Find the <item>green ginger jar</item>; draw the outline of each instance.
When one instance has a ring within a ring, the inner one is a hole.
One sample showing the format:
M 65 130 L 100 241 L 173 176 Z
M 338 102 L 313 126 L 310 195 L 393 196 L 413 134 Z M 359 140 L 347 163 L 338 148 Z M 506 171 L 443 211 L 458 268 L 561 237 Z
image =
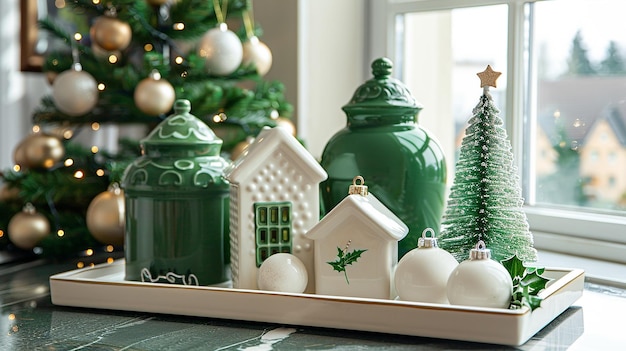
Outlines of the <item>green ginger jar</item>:
M 370 192 L 374 195 L 409 227 L 409 234 L 398 243 L 399 258 L 416 247 L 424 229 L 440 227 L 445 202 L 447 170 L 443 151 L 431 134 L 418 125 L 417 116 L 422 107 L 414 98 L 403 83 L 391 77 L 392 63 L 388 58 L 378 58 L 371 65 L 374 78 L 367 81 L 356 90 L 350 102 L 342 108 L 347 116 L 347 126 L 335 134 L 326 145 L 321 158 L 321 164 L 328 174 L 328 179 L 320 184 L 322 200 L 322 215 L 326 214 L 347 195 L 346 191 L 355 176 L 359 175 L 366 179 Z
M 228 234 L 229 184 L 222 176 L 223 170 L 229 163 L 220 156 L 222 142 L 204 122 L 190 114 L 191 106 L 189 100 L 176 100 L 174 107 L 175 113 L 164 120 L 141 142 L 142 155 L 126 168 L 122 183 L 125 195 L 126 218 L 125 261 L 125 280 L 170 283 L 189 285 L 207 285 L 220 283 L 229 280 L 227 272 Z

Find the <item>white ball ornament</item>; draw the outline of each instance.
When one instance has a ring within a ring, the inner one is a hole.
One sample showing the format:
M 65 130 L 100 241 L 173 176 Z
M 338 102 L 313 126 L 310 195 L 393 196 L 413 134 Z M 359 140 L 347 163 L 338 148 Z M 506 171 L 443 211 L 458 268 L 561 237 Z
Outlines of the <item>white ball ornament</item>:
M 73 117 L 82 115 L 92 110 L 98 102 L 98 89 L 96 80 L 89 73 L 82 71 L 82 67 L 79 63 L 75 63 L 72 69 L 60 73 L 54 80 L 52 87 L 52 97 L 56 107 L 62 112 Z
M 478 243 L 475 249 L 470 250 L 469 260 L 461 262 L 451 274 L 447 284 L 447 295 L 451 304 L 493 308 L 508 308 L 512 295 L 513 284 L 512 279 L 508 271 L 499 263 L 491 259 L 491 255 L 490 250 L 486 248 L 484 243 L 481 239 Z
M 205 59 L 205 67 L 207 72 L 212 75 L 221 76 L 226 76 L 235 72 L 242 62 L 243 56 L 243 47 L 239 38 L 234 32 L 230 31 L 225 23 L 221 23 L 218 27 L 211 29 L 204 34 L 199 43 L 198 54 Z
M 161 75 L 157 70 L 153 70 L 149 76 L 138 83 L 135 89 L 134 96 L 135 106 L 147 115 L 157 116 L 166 113 L 171 110 L 176 97 L 174 88 L 168 81 L 161 79 Z
M 273 58 L 270 50 L 267 45 L 260 41 L 257 36 L 253 36 L 243 43 L 243 55 L 242 62 L 243 66 L 253 64 L 256 68 L 257 72 L 260 76 L 264 76 L 271 68 Z
M 448 252 L 438 247 L 437 241 L 434 235 L 433 229 L 428 228 L 423 231 L 422 236 L 418 241 L 418 247 L 405 254 L 399 262 L 394 275 L 394 283 L 400 300 L 444 304 L 448 304 L 447 291 L 447 285 L 448 279 L 453 270 L 459 265 L 456 259 Z M 426 236 L 430 232 L 430 237 Z
M 260 290 L 293 293 L 303 293 L 308 283 L 308 274 L 305 266 L 300 259 L 293 255 L 288 253 L 276 253 L 267 258 L 260 266 L 257 277 L 257 285 Z

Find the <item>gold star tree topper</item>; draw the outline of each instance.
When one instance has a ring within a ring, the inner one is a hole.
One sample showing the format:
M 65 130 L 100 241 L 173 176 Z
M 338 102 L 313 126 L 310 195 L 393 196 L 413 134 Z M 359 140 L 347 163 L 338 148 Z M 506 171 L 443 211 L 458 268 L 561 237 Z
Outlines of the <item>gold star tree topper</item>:
M 490 86 L 495 88 L 496 86 L 496 81 L 501 74 L 501 72 L 498 72 L 494 71 L 490 65 L 487 65 L 487 67 L 483 72 L 477 73 L 477 74 L 481 81 L 481 87 L 488 87 Z

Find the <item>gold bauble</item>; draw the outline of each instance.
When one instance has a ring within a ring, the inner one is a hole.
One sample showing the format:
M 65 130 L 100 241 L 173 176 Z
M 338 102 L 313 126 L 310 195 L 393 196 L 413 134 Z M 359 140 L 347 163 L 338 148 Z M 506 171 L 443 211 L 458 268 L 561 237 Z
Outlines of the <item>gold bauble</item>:
M 262 42 L 255 36 L 243 43 L 243 54 L 242 65 L 246 66 L 252 64 L 256 67 L 257 72 L 260 76 L 264 76 L 270 70 L 273 59 L 272 54 L 268 46 Z
M 296 128 L 292 121 L 288 118 L 283 117 L 279 117 L 276 119 L 277 127 L 283 128 L 291 134 L 291 135 L 296 136 L 297 132 L 296 133 Z
M 14 215 L 9 222 L 8 227 L 8 235 L 11 242 L 16 246 L 22 249 L 27 250 L 33 249 L 38 243 L 50 233 L 50 226 L 47 218 L 41 214 L 37 213 L 33 205 L 29 203 L 24 206 L 23 211 Z
M 158 71 L 153 71 L 150 76 L 140 81 L 136 88 L 135 87 L 134 98 L 135 104 L 139 110 L 148 115 L 157 116 L 169 112 L 173 105 L 176 97 L 173 86 L 167 81 L 162 79 Z
M 101 48 L 108 51 L 119 50 L 124 50 L 130 44 L 132 37 L 132 31 L 129 24 L 114 17 L 105 15 L 97 18 L 90 29 L 91 37 L 97 44 Z
M 26 142 L 29 138 L 29 136 L 18 143 L 14 150 L 13 154 L 13 158 L 14 164 L 19 165 L 21 169 L 25 169 L 28 167 L 28 163 L 26 157 L 25 150 L 25 146 Z
M 50 168 L 64 157 L 65 152 L 64 147 L 59 138 L 45 133 L 34 133 L 23 140 L 16 150 L 15 155 L 16 163 L 23 167 L 30 168 Z M 17 163 L 19 157 L 19 161 L 25 164 Z
M 245 140 L 240 142 L 235 145 L 231 151 L 230 158 L 233 161 L 240 157 L 255 139 L 250 137 Z
M 170 0 L 146 0 L 147 3 L 152 6 L 160 6 L 167 3 Z
M 86 217 L 87 227 L 95 239 L 104 244 L 119 245 L 123 245 L 124 241 L 125 225 L 125 214 L 124 191 L 116 184 L 112 184 L 108 190 L 97 195 L 91 202 L 88 208 Z
M 11 186 L 8 184 L 3 184 L 1 188 L 0 189 L 0 202 L 9 202 L 14 201 L 19 199 L 20 188 Z

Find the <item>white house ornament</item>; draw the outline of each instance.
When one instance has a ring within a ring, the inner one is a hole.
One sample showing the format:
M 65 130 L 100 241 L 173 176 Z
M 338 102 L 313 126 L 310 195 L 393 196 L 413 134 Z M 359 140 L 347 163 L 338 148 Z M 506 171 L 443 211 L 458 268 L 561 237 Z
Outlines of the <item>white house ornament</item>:
M 271 51 L 267 45 L 259 40 L 257 36 L 253 36 L 243 43 L 243 48 L 242 65 L 246 66 L 247 65 L 253 64 L 261 77 L 267 74 L 271 67 L 273 59 Z
M 393 272 L 397 265 L 398 249 L 398 241 L 405 237 L 408 232 L 408 227 L 373 195 L 369 193 L 362 177 L 357 176 L 350 187 L 348 195 L 307 232 L 306 236 L 314 241 L 315 267 L 315 285 L 317 294 L 386 299 L 394 298 L 393 287 Z
M 299 258 L 289 253 L 276 253 L 267 258 L 261 265 L 259 269 L 257 281 L 258 287 L 261 290 L 294 293 L 303 293 L 308 283 L 308 273 L 306 267 Z
M 448 304 L 447 291 L 447 284 L 449 277 L 452 272 L 459 264 L 450 253 L 438 247 L 433 228 L 428 228 L 423 231 L 422 236 L 418 241 L 418 247 L 410 251 L 399 261 L 395 272 L 394 279 L 395 287 L 400 300 L 422 302 Z
M 83 115 L 92 110 L 96 105 L 98 101 L 98 97 L 99 93 L 96 81 L 92 75 L 82 70 L 80 63 L 74 63 L 72 68 L 61 73 L 55 78 L 52 87 L 52 98 L 56 107 L 62 112 L 72 117 Z
M 134 97 L 134 101 L 137 108 L 147 115 L 156 116 L 169 112 L 171 110 L 176 98 L 175 91 L 173 87 L 167 80 L 161 79 L 161 75 L 157 70 L 153 70 L 149 76 L 139 82 L 135 88 Z
M 513 283 L 510 275 L 503 265 L 491 259 L 491 254 L 490 250 L 486 248 L 484 243 L 481 239 L 473 250 L 470 251 L 469 259 L 462 262 L 454 269 L 449 278 L 447 285 L 447 296 L 450 303 L 456 305 L 462 305 L 493 308 L 508 308 L 510 304 L 513 290 Z
M 224 172 L 224 176 L 230 183 L 230 238 L 231 266 L 233 287 L 243 289 L 256 289 L 258 269 L 266 259 L 279 252 L 290 253 L 299 258 L 307 269 L 309 278 L 306 293 L 315 293 L 313 241 L 306 236 L 306 232 L 319 221 L 319 183 L 326 178 L 326 173 L 312 155 L 297 139 L 281 128 L 271 128 L 265 127 L 249 146 Z
M 119 245 L 123 245 L 124 241 L 125 227 L 125 214 L 124 193 L 117 183 L 114 183 L 105 191 L 97 195 L 90 203 L 87 210 L 86 219 L 87 226 L 90 232 L 95 239 L 104 244 Z
M 234 32 L 230 31 L 225 23 L 220 23 L 218 27 L 211 29 L 204 34 L 199 43 L 198 50 L 199 55 L 205 59 L 205 66 L 206 70 L 210 75 L 221 76 L 226 76 L 231 74 L 237 70 L 242 63 L 243 55 L 243 47 L 239 38 Z
M 14 245 L 22 249 L 27 250 L 33 249 L 38 243 L 50 233 L 50 225 L 48 219 L 43 215 L 37 212 L 35 208 L 31 203 L 27 203 L 23 208 L 22 212 L 20 212 L 14 215 L 9 222 L 8 227 L 8 234 L 9 238 Z

